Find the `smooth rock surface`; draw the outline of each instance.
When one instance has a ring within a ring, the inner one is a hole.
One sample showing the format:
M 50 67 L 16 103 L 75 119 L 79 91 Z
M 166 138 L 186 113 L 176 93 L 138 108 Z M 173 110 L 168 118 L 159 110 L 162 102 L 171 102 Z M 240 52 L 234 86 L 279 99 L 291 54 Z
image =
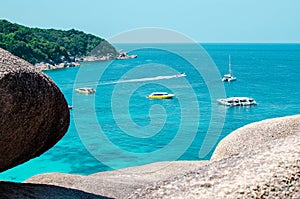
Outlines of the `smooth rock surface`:
M 26 183 L 47 184 L 54 185 L 76 189 L 95 194 L 115 198 L 125 198 L 133 192 L 138 189 L 140 189 L 156 182 L 166 180 L 173 177 L 186 172 L 188 170 L 194 170 L 200 166 L 208 163 L 208 161 L 177 161 L 175 162 L 159 162 L 146 165 L 142 166 L 134 167 L 113 171 L 101 172 L 87 176 L 74 175 L 58 173 L 52 173 L 37 175 L 27 180 L 26 179 Z
M 294 134 L 300 130 L 300 115 L 293 116 L 289 116 L 282 118 L 275 118 L 249 124 L 236 130 L 231 133 L 220 142 L 218 144 L 210 160 L 218 160 L 238 154 L 245 151 L 255 149 L 256 147 L 269 142 L 269 141 L 278 139 L 286 137 Z
M 245 144 L 250 144 L 244 146 L 242 151 L 234 152 L 234 155 L 227 156 L 218 160 L 210 161 L 197 161 L 193 162 L 183 161 L 164 163 L 155 163 L 143 166 L 130 168 L 117 171 L 103 172 L 87 176 L 70 175 L 57 173 L 37 175 L 26 181 L 28 182 L 53 184 L 85 191 L 92 193 L 115 198 L 235 198 L 300 198 L 300 136 L 299 115 L 268 120 L 256 123 L 254 129 L 264 129 L 263 133 L 266 137 L 257 136 L 252 140 L 255 144 L 250 143 L 245 140 Z M 254 124 L 250 124 L 235 132 L 237 137 L 252 126 Z M 231 142 L 228 148 L 234 147 L 235 143 Z M 278 128 L 282 126 L 285 128 Z
M 40 155 L 55 145 L 63 136 L 66 132 L 68 128 L 70 120 L 69 112 L 67 103 L 63 95 L 53 81 L 43 74 L 35 70 L 32 65 L 25 61 L 0 48 L 0 172 L 4 171 L 27 161 Z
M 252 151 L 243 152 L 238 155 L 227 158 L 217 161 L 212 161 L 211 163 L 201 167 L 194 171 L 188 171 L 183 175 L 179 175 L 167 180 L 157 182 L 152 185 L 138 189 L 129 196 L 127 198 L 192 198 L 229 198 L 233 199 L 240 198 L 300 198 L 300 132 L 296 135 L 292 135 L 282 139 L 274 140 L 259 147 Z

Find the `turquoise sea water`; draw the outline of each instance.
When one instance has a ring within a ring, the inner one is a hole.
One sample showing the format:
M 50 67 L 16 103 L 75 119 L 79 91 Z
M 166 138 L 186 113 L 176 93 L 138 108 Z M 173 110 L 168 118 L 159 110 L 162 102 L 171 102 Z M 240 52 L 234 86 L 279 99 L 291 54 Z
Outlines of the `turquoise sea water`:
M 117 47 L 138 55 L 138 59 L 120 60 L 109 62 L 99 62 L 83 63 L 81 67 L 64 69 L 46 72 L 57 84 L 64 94 L 69 104 L 74 106 L 71 112 L 71 123 L 68 131 L 64 138 L 51 149 L 41 156 L 21 165 L 0 174 L 0 179 L 21 182 L 34 175 L 49 172 L 60 172 L 86 175 L 97 172 L 145 164 L 150 162 L 170 160 L 190 160 L 209 159 L 217 143 L 232 131 L 249 123 L 265 119 L 296 114 L 300 114 L 300 93 L 299 89 L 300 81 L 300 44 L 206 44 L 202 45 L 212 59 L 207 59 L 207 55 L 191 44 L 167 44 L 159 46 L 155 45 L 129 44 L 124 44 Z M 240 107 L 226 108 L 216 103 L 216 97 L 245 96 L 253 97 L 259 104 L 254 107 Z M 149 100 L 145 96 L 155 91 L 165 91 L 174 93 L 176 97 L 171 100 Z M 221 83 L 221 75 L 228 72 L 228 58 L 231 54 L 232 69 L 237 77 L 237 82 Z M 95 95 L 84 95 L 73 92 L 76 87 L 92 87 L 98 90 Z M 214 62 L 219 73 L 208 73 Z M 180 72 L 185 72 L 187 77 L 178 77 L 173 76 Z

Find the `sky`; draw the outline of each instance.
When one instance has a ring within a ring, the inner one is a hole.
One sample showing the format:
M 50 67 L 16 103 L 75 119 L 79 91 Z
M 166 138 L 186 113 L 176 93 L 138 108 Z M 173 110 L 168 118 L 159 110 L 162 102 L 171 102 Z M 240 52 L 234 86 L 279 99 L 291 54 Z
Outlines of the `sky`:
M 108 39 L 124 32 L 136 29 L 153 27 L 175 31 L 188 37 L 197 42 L 211 43 L 300 43 L 300 0 L 150 0 L 146 1 L 140 0 L 129 0 L 125 1 L 117 0 L 111 0 L 107 1 L 99 0 L 86 0 L 82 1 L 76 0 L 2 0 L 0 7 L 0 18 L 27 26 L 43 28 L 51 28 L 67 30 L 73 28 Z

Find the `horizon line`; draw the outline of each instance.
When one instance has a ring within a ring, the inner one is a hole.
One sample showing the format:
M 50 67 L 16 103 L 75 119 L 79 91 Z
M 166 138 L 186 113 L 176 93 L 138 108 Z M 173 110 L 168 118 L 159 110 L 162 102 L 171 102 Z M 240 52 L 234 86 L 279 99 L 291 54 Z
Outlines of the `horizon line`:
M 192 43 L 201 44 L 300 44 L 300 42 L 201 42 L 197 41 L 193 42 L 111 42 L 108 40 L 110 43 L 115 44 L 194 44 Z

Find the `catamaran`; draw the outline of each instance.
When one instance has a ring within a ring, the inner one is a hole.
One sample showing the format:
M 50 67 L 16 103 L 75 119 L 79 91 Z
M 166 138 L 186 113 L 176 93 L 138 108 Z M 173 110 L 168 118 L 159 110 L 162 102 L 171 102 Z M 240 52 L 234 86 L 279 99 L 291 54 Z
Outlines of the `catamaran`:
M 222 81 L 226 81 L 229 82 L 237 80 L 236 79 L 236 77 L 234 77 L 232 72 L 231 65 L 231 60 L 229 55 L 229 73 L 224 75 L 222 79 Z
M 227 106 L 248 106 L 255 105 L 257 104 L 255 100 L 253 98 L 245 97 L 230 97 L 228 98 L 220 99 L 216 100 L 221 104 Z

